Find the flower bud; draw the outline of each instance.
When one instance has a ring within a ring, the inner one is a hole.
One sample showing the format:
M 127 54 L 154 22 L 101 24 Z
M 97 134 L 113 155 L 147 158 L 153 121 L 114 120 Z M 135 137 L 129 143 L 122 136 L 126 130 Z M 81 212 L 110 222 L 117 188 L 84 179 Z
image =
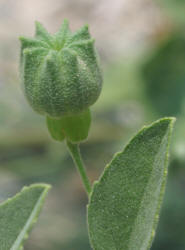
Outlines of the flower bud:
M 96 51 L 94 47 L 94 39 L 91 39 L 87 26 L 82 27 L 82 28 L 73 34 L 69 29 L 67 20 L 65 20 L 60 30 L 53 35 L 49 34 L 40 23 L 36 22 L 36 30 L 35 39 L 20 37 L 21 43 L 21 53 L 20 72 L 22 85 L 27 99 L 33 109 L 39 113 L 55 119 L 59 119 L 64 116 L 71 116 L 85 112 L 97 99 L 100 95 L 102 84 L 102 75 L 100 70 Z

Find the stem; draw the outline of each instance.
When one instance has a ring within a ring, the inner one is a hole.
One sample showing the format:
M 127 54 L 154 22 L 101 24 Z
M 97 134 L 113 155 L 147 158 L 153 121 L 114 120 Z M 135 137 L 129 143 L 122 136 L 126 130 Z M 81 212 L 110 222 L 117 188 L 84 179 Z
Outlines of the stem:
M 79 145 L 78 144 L 74 144 L 68 141 L 67 140 L 67 145 L 72 157 L 75 164 L 78 170 L 82 180 L 83 184 L 88 195 L 88 198 L 91 192 L 91 186 L 90 182 L 86 173 L 86 170 L 83 163 L 80 152 L 79 147 Z

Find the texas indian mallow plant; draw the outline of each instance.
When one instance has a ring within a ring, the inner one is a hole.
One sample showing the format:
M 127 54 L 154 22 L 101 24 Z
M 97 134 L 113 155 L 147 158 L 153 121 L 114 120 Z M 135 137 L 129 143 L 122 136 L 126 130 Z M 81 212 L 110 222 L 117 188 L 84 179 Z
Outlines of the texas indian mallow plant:
M 36 32 L 34 38 L 20 37 L 21 44 L 20 75 L 22 88 L 29 103 L 36 112 L 46 117 L 47 126 L 52 138 L 58 141 L 65 141 L 78 170 L 88 197 L 89 203 L 87 207 L 88 229 L 91 245 L 94 250 L 145 250 L 150 249 L 154 236 L 159 216 L 159 212 L 164 192 L 167 174 L 168 153 L 171 134 L 174 118 L 163 118 L 142 129 L 134 136 L 123 150 L 115 155 L 112 160 L 106 167 L 100 178 L 91 185 L 80 154 L 79 144 L 87 138 L 91 121 L 90 106 L 95 103 L 99 96 L 102 88 L 102 73 L 99 64 L 99 59 L 94 44 L 94 40 L 90 36 L 87 25 L 83 27 L 73 34 L 70 30 L 66 19 L 58 32 L 53 35 L 49 34 L 40 23 L 36 21 Z M 24 236 L 32 225 L 29 225 L 20 236 L 20 229 L 15 232 L 15 236 L 20 239 L 15 248 L 10 249 L 20 249 Z M 0 217 L 2 205 L 0 211 Z

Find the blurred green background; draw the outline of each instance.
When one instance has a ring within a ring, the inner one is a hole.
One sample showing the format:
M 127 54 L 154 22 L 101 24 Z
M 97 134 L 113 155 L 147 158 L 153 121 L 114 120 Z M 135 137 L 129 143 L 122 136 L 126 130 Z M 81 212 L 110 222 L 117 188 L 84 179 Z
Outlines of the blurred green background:
M 164 116 L 176 116 L 177 120 L 172 140 L 168 182 L 159 224 L 152 250 L 185 250 L 185 244 L 185 14 L 185 1 L 175 0 L 161 0 L 156 1 L 140 0 L 131 1 L 127 0 L 77 0 L 0 0 L 0 129 L 0 202 L 13 195 L 25 185 L 37 182 L 51 183 L 53 187 L 49 194 L 45 206 L 38 223 L 34 228 L 25 245 L 25 250 L 90 250 L 86 226 L 86 211 L 87 199 L 78 175 L 64 144 L 54 142 L 48 134 L 45 124 L 45 119 L 33 112 L 26 102 L 21 91 L 18 72 L 19 52 L 19 46 L 18 35 L 32 36 L 34 32 L 34 21 L 39 20 L 52 32 L 56 32 L 64 18 L 70 19 L 71 29 L 75 30 L 85 23 L 89 23 L 91 33 L 96 39 L 96 45 L 101 57 L 102 67 L 104 74 L 104 86 L 100 99 L 92 108 L 93 121 L 88 141 L 81 145 L 82 153 L 92 182 L 97 179 L 104 167 L 110 160 L 115 152 L 122 149 L 132 135 L 142 126 Z

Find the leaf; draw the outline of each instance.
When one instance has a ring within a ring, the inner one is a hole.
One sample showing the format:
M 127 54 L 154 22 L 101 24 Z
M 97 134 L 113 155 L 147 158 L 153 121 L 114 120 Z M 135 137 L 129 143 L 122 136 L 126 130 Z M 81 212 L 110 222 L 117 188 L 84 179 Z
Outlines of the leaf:
M 21 192 L 16 195 L 12 198 L 9 199 L 0 205 L 0 250 L 16 250 L 23 249 L 22 244 L 24 239 L 27 238 L 27 235 L 30 230 L 32 226 L 36 221 L 39 213 L 43 204 L 45 197 L 50 187 L 49 185 L 41 184 L 35 184 L 28 187 L 24 187 Z
M 164 118 L 152 124 L 151 126 L 145 127 L 134 137 L 121 153 L 117 153 L 111 162 L 106 168 L 99 181 L 94 184 L 90 199 L 90 203 L 88 207 L 88 219 L 90 240 L 94 250 L 145 250 L 150 248 L 157 224 L 159 211 L 165 187 L 167 172 L 167 159 L 170 137 L 174 118 Z
M 166 39 L 161 42 L 157 44 L 150 56 L 146 60 L 142 67 L 142 73 L 144 85 L 144 90 L 148 97 L 149 101 L 156 110 L 160 115 L 176 115 L 182 113 L 183 108 L 182 108 L 185 101 L 185 86 L 184 82 L 185 76 L 185 67 L 183 66 L 185 63 L 185 59 L 184 55 L 185 51 L 185 37 L 184 33 L 178 30 L 176 30 L 168 35 Z

